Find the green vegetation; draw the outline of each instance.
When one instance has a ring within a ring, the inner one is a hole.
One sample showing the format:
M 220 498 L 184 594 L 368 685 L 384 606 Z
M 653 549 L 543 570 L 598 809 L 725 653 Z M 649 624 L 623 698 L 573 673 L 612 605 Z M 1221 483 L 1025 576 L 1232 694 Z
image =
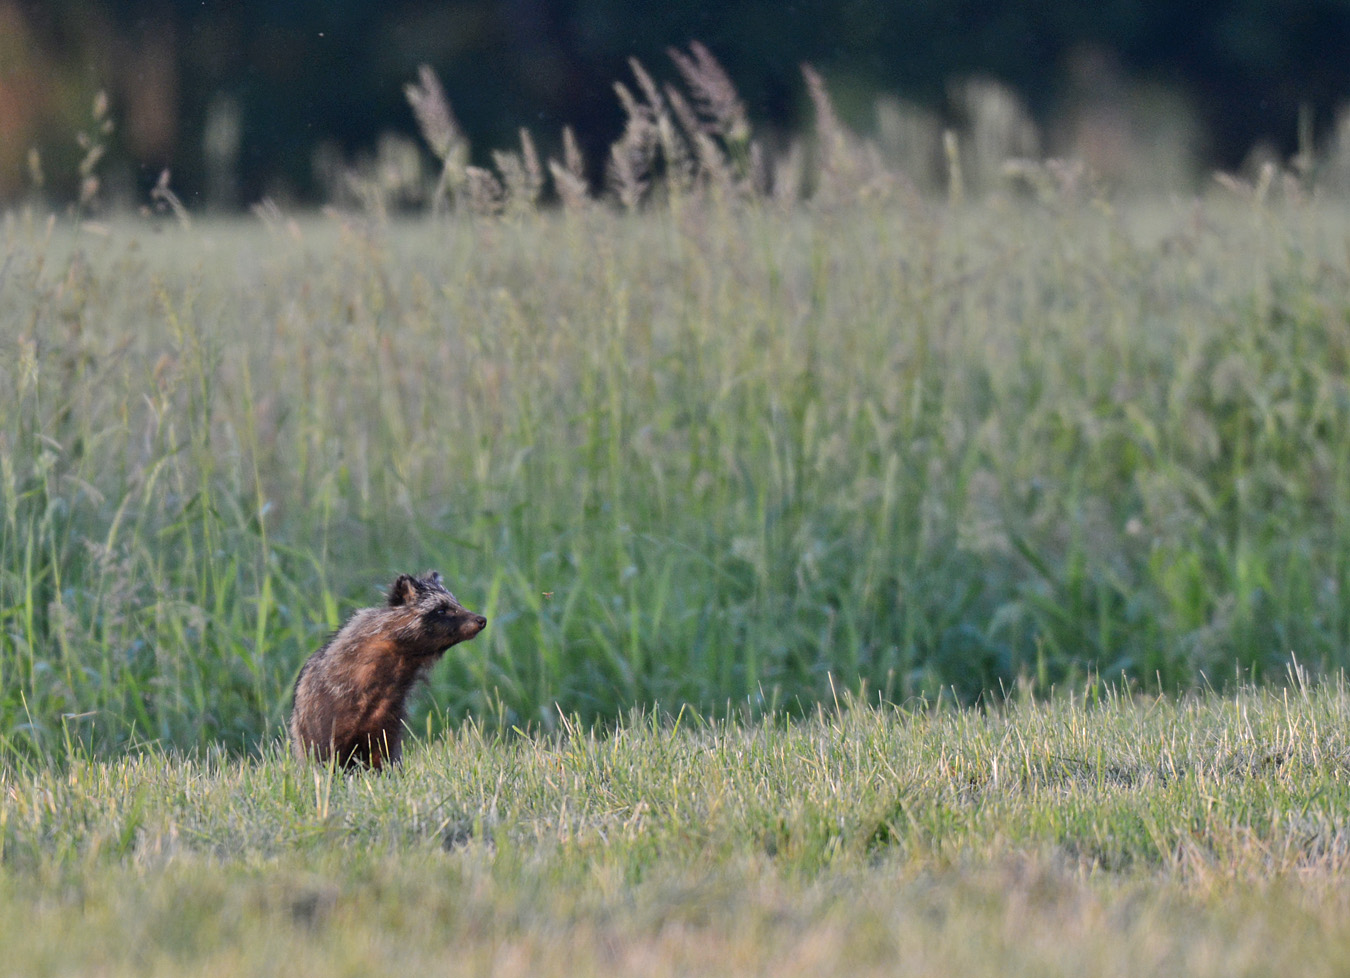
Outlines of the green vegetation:
M 1135 699 L 1114 695 L 1007 704 L 998 710 L 893 711 L 848 704 L 801 721 L 658 722 L 634 715 L 602 735 L 572 727 L 535 737 L 489 735 L 476 725 L 414 748 L 397 774 L 344 776 L 296 763 L 274 746 L 250 760 L 213 751 L 187 758 L 152 750 L 102 761 L 80 754 L 0 776 L 0 973 L 359 975 L 433 970 L 455 974 L 895 974 L 1074 975 L 1336 973 L 1348 931 L 1344 907 L 1350 691 L 1295 683 L 1283 693 L 1243 689 L 1228 698 Z
M 808 168 L 793 152 L 767 168 L 720 67 L 684 70 L 695 108 L 633 69 L 641 98 L 621 90 L 630 125 L 608 159 L 613 207 L 592 198 L 575 145 L 549 167 L 561 208 L 539 209 L 544 169 L 527 135 L 489 171 L 471 166 L 432 72 L 407 91 L 441 166 L 432 220 L 398 221 L 396 186 L 356 178 L 361 216 L 194 223 L 163 179 L 154 194 L 175 222 L 5 219 L 0 238 L 0 948 L 15 974 L 354 973 L 437 970 L 504 974 L 890 972 L 898 959 L 917 974 L 1318 973 L 1343 941 L 1348 692 L 1339 681 L 1350 646 L 1350 266 L 1343 208 L 1275 166 L 1182 207 L 1112 203 L 1082 168 L 968 154 L 950 138 L 946 202 L 927 201 L 838 123 L 819 75 L 806 75 L 818 122 Z M 434 567 L 491 625 L 451 653 L 417 702 L 408 764 L 385 777 L 297 764 L 276 741 L 295 670 L 353 607 L 376 601 L 394 574 Z
M 490 628 L 438 667 L 413 727 L 436 730 L 474 715 L 490 727 L 551 728 L 561 714 L 608 721 L 635 707 L 694 705 L 703 715 L 805 709 L 843 689 L 896 703 L 1078 687 L 1094 675 L 1166 692 L 1283 676 L 1291 654 L 1316 673 L 1344 667 L 1350 639 L 1350 307 L 1343 211 L 1327 203 L 1224 196 L 1165 210 L 1081 200 L 1045 171 L 1038 199 L 997 198 L 961 207 L 916 201 L 892 186 L 864 204 L 827 194 L 787 210 L 692 193 L 630 215 L 596 206 L 402 225 L 379 219 L 70 228 L 11 215 L 0 242 L 0 734 L 7 753 L 33 757 L 73 740 L 104 750 L 133 741 L 249 750 L 278 730 L 296 668 L 352 608 L 375 601 L 394 573 L 436 567 Z

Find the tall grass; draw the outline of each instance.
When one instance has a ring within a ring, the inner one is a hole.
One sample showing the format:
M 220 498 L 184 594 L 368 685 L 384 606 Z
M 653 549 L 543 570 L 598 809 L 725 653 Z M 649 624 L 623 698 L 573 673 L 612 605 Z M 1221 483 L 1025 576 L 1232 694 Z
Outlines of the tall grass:
M 449 656 L 413 725 L 428 729 L 472 715 L 501 726 L 552 727 L 560 714 L 606 721 L 637 705 L 719 712 L 801 711 L 844 688 L 889 701 L 996 698 L 1018 687 L 1041 693 L 1098 675 L 1167 691 L 1282 675 L 1292 655 L 1314 671 L 1344 668 L 1350 631 L 1349 307 L 1343 208 L 1268 170 L 1255 188 L 1229 178 L 1226 195 L 1173 206 L 1109 203 L 1074 166 L 1020 162 L 1020 191 L 965 197 L 954 135 L 948 202 L 925 201 L 838 121 L 820 76 L 806 72 L 818 120 L 808 173 L 799 150 L 774 163 L 752 138 L 735 90 L 705 48 L 675 56 L 688 96 L 634 66 L 638 95 L 618 86 L 630 120 L 608 163 L 610 206 L 594 198 L 574 139 L 549 167 L 564 208 L 539 209 L 543 166 L 528 134 L 490 170 L 474 167 L 433 74 L 408 91 L 441 168 L 432 220 L 393 221 L 370 187 L 365 215 L 291 221 L 264 207 L 262 222 L 69 224 L 18 212 L 5 217 L 0 255 L 0 742 L 9 753 L 50 752 L 66 740 L 110 747 L 138 741 L 251 749 L 278 729 L 296 667 L 350 609 L 375 600 L 393 574 L 433 566 L 492 623 L 484 637 Z
M 627 216 L 607 210 L 394 226 L 321 220 L 273 233 L 240 223 L 148 230 L 115 224 L 106 238 L 11 216 L 4 226 L 0 315 L 0 727 L 8 745 L 44 751 L 68 736 L 110 746 L 133 739 L 249 747 L 276 728 L 296 666 L 350 608 L 371 602 L 393 573 L 434 565 L 491 626 L 434 674 L 433 725 L 473 714 L 503 724 L 550 726 L 561 711 L 601 719 L 640 703 L 716 711 L 803 707 L 846 687 L 895 701 L 1075 684 L 1094 673 L 1170 690 L 1282 674 L 1291 653 L 1315 671 L 1345 666 L 1350 505 L 1347 264 L 1338 210 L 1198 201 L 1177 212 L 995 200 L 963 209 L 906 201 L 815 210 L 705 206 Z

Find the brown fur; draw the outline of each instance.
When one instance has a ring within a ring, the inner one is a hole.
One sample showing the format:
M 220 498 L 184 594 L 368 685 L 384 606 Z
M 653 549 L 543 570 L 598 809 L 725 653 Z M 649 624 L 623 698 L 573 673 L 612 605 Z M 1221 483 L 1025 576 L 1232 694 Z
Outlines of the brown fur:
M 475 637 L 486 626 L 486 618 L 463 608 L 434 571 L 420 577 L 402 574 L 393 582 L 385 606 L 358 610 L 335 635 L 306 661 L 297 678 L 289 730 L 292 747 L 297 756 L 326 760 L 334 756 L 343 767 L 357 764 L 377 768 L 400 761 L 406 702 L 411 691 L 449 647 Z

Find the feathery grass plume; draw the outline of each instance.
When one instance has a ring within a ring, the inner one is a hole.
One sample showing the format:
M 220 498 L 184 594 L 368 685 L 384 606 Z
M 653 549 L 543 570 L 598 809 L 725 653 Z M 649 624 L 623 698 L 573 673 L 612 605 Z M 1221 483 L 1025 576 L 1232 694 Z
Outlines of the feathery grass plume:
M 697 107 L 713 125 L 716 132 L 730 144 L 741 145 L 748 143 L 751 132 L 745 107 L 726 72 L 704 45 L 694 40 L 690 45 L 690 54 L 686 54 L 673 47 L 667 49 L 668 54 L 683 77 L 693 96 Z
M 699 119 L 694 109 L 676 87 L 668 83 L 664 87 L 665 96 L 685 132 L 691 141 L 699 134 L 705 132 L 705 126 Z
M 536 203 L 542 190 L 544 179 L 543 170 L 538 153 L 529 130 L 523 127 L 520 129 L 521 149 L 521 157 L 524 167 L 527 188 L 531 205 Z
M 658 117 L 666 112 L 664 101 L 653 79 L 636 57 L 629 57 L 628 62 L 630 67 L 646 100 L 653 119 Z
M 822 77 L 808 63 L 800 66 L 815 112 L 817 175 L 815 194 L 817 200 L 830 206 L 853 198 L 866 199 L 889 196 L 897 181 L 896 176 L 888 171 L 877 147 L 858 138 L 840 122 Z
M 471 212 L 480 216 L 494 216 L 502 212 L 506 204 L 506 194 L 504 188 L 491 171 L 480 167 L 470 166 L 465 169 L 467 203 Z
M 524 164 L 519 154 L 508 150 L 493 150 L 491 154 L 495 168 L 500 176 L 499 183 L 502 187 L 503 209 L 515 213 L 519 213 L 532 208 L 537 191 L 532 191 L 527 187 L 528 181 Z
M 655 128 L 656 138 L 661 150 L 667 182 L 673 192 L 682 192 L 692 188 L 695 176 L 695 165 L 688 145 L 677 129 L 669 108 L 658 87 L 637 58 L 629 58 L 630 67 L 644 95 L 649 118 Z
M 801 69 L 815 113 L 815 128 L 817 140 L 817 197 L 831 203 L 845 199 L 858 185 L 858 162 L 850 142 L 849 134 L 838 118 L 822 77 L 811 65 L 803 63 Z
M 419 66 L 419 83 L 406 83 L 404 90 L 421 133 L 434 154 L 443 161 L 449 158 L 462 143 L 462 138 L 443 88 L 431 67 L 424 64 Z
M 522 148 L 519 154 L 508 151 L 494 151 L 492 155 L 504 188 L 504 209 L 517 215 L 535 210 L 543 183 L 543 175 L 538 156 L 528 130 L 521 128 L 521 138 Z
M 726 157 L 718 143 L 699 120 L 695 112 L 680 92 L 670 84 L 665 89 L 665 95 L 693 147 L 701 174 L 712 187 L 729 188 L 732 183 L 732 173 Z
M 84 153 L 78 167 L 80 179 L 79 208 L 85 210 L 96 202 L 101 182 L 95 170 L 107 151 L 107 141 L 115 126 L 109 115 L 109 100 L 105 91 L 100 89 L 95 96 L 92 108 L 92 126 L 89 132 L 80 131 L 76 136 L 77 144 Z
M 413 139 L 396 133 L 386 132 L 379 135 L 374 153 L 364 152 L 349 163 L 337 147 L 329 143 L 316 150 L 314 161 L 316 175 L 327 187 L 330 202 L 354 205 L 379 224 L 386 221 L 390 210 L 419 207 L 426 202 L 430 187 L 425 174 L 423 154 Z
M 150 192 L 150 197 L 157 210 L 170 210 L 183 228 L 188 230 L 191 226 L 191 221 L 187 211 L 180 198 L 170 189 L 170 170 L 166 167 L 161 173 L 155 185 Z
M 469 144 L 455 119 L 442 85 L 430 66 L 423 64 L 418 68 L 419 82 L 405 85 L 404 91 L 411 107 L 420 132 L 435 156 L 442 164 L 442 171 L 433 194 L 433 211 L 442 206 L 447 197 L 456 194 L 468 180 L 467 166 L 469 157 Z
M 589 199 L 589 187 L 585 174 L 585 163 L 574 133 L 570 126 L 564 128 L 562 133 L 563 151 L 563 159 L 561 163 L 555 159 L 550 159 L 548 164 L 555 188 L 566 210 L 577 211 L 585 207 Z
M 613 86 L 617 96 L 624 110 L 626 118 L 630 121 L 636 119 L 649 126 L 653 125 L 654 119 L 651 109 L 636 98 L 623 82 L 615 82 Z
M 696 41 L 690 43 L 690 55 L 669 47 L 667 52 L 685 81 L 693 100 L 693 108 L 672 88 L 668 87 L 668 95 L 689 137 L 706 177 L 713 186 L 732 188 L 749 195 L 755 194 L 756 182 L 753 172 L 751 129 L 745 107 L 728 75 L 706 47 Z
M 622 138 L 612 145 L 607 168 L 607 182 L 627 211 L 634 211 L 649 188 L 654 154 L 658 139 L 654 122 L 647 107 L 637 101 L 622 83 L 616 82 L 614 87 L 625 110 L 627 120 Z

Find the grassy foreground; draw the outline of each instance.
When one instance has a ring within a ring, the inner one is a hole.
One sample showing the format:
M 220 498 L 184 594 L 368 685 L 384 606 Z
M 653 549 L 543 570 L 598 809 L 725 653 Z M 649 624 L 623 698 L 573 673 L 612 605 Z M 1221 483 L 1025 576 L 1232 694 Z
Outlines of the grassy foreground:
M 711 712 L 801 710 L 832 696 L 830 681 L 897 701 L 1079 685 L 1094 673 L 1173 691 L 1283 675 L 1291 652 L 1316 672 L 1345 667 L 1350 630 L 1350 270 L 1340 205 L 1301 197 L 1114 206 L 1066 191 L 1034 201 L 996 196 L 965 208 L 894 195 L 792 208 L 692 198 L 628 215 L 600 207 L 402 224 L 370 219 L 76 228 L 13 214 L 0 231 L 0 747 L 31 758 L 73 739 L 109 750 L 133 741 L 248 751 L 278 728 L 297 665 L 352 608 L 372 602 L 396 573 L 438 567 L 464 602 L 492 619 L 487 633 L 436 669 L 430 722 L 549 728 L 559 713 L 606 720 L 654 703 Z
M 557 735 L 488 737 L 474 727 L 414 747 L 403 770 L 388 776 L 334 776 L 270 750 L 260 759 L 143 754 L 30 767 L 0 777 L 0 972 L 17 974 L 194 975 L 334 975 L 430 971 L 460 975 L 912 973 L 922 975 L 1334 974 L 1350 932 L 1346 886 L 1350 690 L 1294 683 L 1289 690 L 1154 701 L 1115 695 L 1008 705 L 999 711 L 898 711 L 851 705 L 797 723 L 630 719 L 602 736 L 566 724 Z

